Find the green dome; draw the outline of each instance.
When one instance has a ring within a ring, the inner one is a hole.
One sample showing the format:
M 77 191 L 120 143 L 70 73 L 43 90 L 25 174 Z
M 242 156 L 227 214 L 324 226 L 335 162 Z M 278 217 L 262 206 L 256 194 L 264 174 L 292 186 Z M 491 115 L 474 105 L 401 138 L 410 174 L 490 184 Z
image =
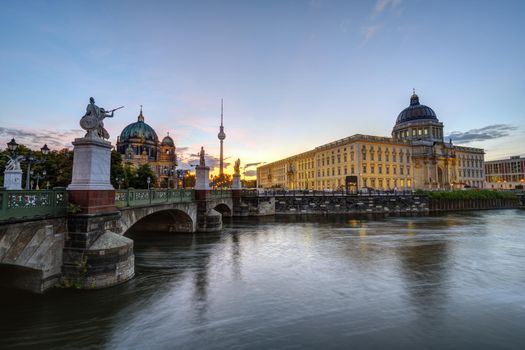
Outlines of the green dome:
M 169 135 L 169 132 L 168 135 L 165 137 L 163 139 L 161 143 L 163 145 L 164 145 L 168 146 L 173 147 L 175 146 L 174 141 Z
M 132 138 L 142 138 L 146 141 L 158 142 L 158 137 L 154 129 L 144 122 L 144 117 L 141 111 L 138 117 L 138 121 L 129 125 L 125 127 L 120 136 L 120 142 L 125 142 Z

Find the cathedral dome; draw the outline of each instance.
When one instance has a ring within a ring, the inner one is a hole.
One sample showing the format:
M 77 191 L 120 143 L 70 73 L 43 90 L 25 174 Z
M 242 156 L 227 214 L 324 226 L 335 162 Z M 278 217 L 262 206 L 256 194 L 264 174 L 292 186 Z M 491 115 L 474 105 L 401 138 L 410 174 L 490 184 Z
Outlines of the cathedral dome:
M 154 129 L 144 122 L 144 117 L 141 110 L 138 117 L 138 121 L 129 125 L 125 127 L 120 136 L 120 142 L 126 142 L 133 138 L 137 138 L 142 139 L 145 141 L 149 141 L 158 142 L 158 137 Z
M 404 109 L 398 116 L 396 121 L 396 125 L 406 122 L 413 121 L 427 120 L 439 122 L 439 121 L 435 113 L 430 107 L 423 105 L 419 103 L 419 98 L 414 92 L 410 100 L 410 106 Z
M 175 146 L 174 141 L 169 135 L 169 132 L 168 135 L 164 137 L 161 143 L 164 146 L 168 146 L 173 147 Z

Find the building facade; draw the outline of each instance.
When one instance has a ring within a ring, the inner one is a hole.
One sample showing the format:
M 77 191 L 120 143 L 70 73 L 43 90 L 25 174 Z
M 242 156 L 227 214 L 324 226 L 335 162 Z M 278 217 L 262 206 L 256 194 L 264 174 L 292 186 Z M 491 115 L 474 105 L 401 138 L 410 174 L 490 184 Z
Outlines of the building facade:
M 525 157 L 513 156 L 508 159 L 489 161 L 485 162 L 485 174 L 486 188 L 493 189 L 523 189 L 525 184 Z
M 159 142 L 157 134 L 153 128 L 144 122 L 144 116 L 141 108 L 137 121 L 126 126 L 117 139 L 116 149 L 122 156 L 123 162 L 138 167 L 147 163 L 157 176 L 157 185 L 167 181 L 169 177 L 173 178 L 177 164 L 176 148 L 173 138 L 168 135 Z
M 390 137 L 383 137 L 358 134 L 317 147 L 312 150 L 264 165 L 257 168 L 257 183 L 260 188 L 311 189 L 319 190 L 344 188 L 349 179 L 356 179 L 358 188 L 367 187 L 377 189 L 429 189 L 473 187 L 484 188 L 484 149 L 465 147 L 453 145 L 451 140 L 446 143 L 443 138 L 443 123 L 439 121 L 435 113 L 431 108 L 419 103 L 419 98 L 414 92 L 410 99 L 410 105 L 399 114 Z

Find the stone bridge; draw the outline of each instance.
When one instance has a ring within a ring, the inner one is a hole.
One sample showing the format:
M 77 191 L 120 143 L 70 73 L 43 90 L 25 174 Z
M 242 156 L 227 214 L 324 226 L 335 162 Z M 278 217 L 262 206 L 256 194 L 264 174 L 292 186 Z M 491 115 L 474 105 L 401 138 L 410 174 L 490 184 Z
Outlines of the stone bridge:
M 77 287 L 101 288 L 129 279 L 134 273 L 133 241 L 124 236 L 132 229 L 139 231 L 192 232 L 218 231 L 222 229 L 222 216 L 232 216 L 234 211 L 231 191 L 206 191 L 197 197 L 194 190 L 124 190 L 115 192 L 115 211 L 96 215 L 81 212 L 67 213 L 67 191 L 62 188 L 52 190 L 32 191 L 0 191 L 0 276 L 0 284 L 40 293 L 61 281 Z

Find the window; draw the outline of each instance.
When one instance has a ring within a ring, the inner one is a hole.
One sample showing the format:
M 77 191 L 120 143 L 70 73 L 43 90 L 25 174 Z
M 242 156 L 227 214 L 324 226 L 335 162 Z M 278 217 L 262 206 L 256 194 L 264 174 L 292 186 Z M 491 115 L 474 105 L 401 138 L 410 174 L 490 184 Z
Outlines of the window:
M 380 164 L 378 167 L 378 173 L 381 174 L 382 174 L 382 167 Z
M 363 165 L 363 171 L 362 169 L 363 174 L 366 174 L 366 165 Z
M 356 172 L 354 170 L 354 166 L 351 166 L 351 174 L 354 174 Z
M 370 169 L 372 174 L 373 174 L 375 170 L 375 166 L 373 165 L 371 165 Z
M 388 166 L 386 166 L 385 171 L 386 169 L 386 174 L 389 174 L 390 172 L 390 167 Z
M 403 175 L 404 174 L 404 170 L 403 166 L 400 166 L 400 175 Z

